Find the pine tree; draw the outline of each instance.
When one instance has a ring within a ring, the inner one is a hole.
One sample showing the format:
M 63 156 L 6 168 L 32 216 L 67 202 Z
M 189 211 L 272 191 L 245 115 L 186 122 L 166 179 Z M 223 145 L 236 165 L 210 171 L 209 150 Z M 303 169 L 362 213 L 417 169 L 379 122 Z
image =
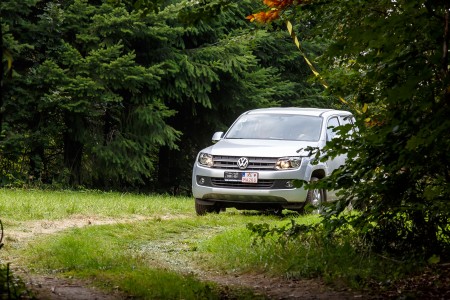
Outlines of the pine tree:
M 27 180 L 102 188 L 160 188 L 164 191 L 190 186 L 190 171 L 197 151 L 208 144 L 213 131 L 226 129 L 239 114 L 250 108 L 296 104 L 304 92 L 297 81 L 306 81 L 307 76 L 294 76 L 298 69 L 288 67 L 300 59 L 286 33 L 281 39 L 269 38 L 265 31 L 256 30 L 245 18 L 253 6 L 252 1 L 233 2 L 219 0 L 194 2 L 188 1 L 92 1 L 85 0 L 57 1 L 29 1 L 23 9 L 12 0 L 6 0 L 1 3 L 2 13 L 3 41 L 14 57 L 14 73 L 11 79 L 5 80 L 2 152 L 3 180 Z M 284 43 L 292 47 L 285 50 Z

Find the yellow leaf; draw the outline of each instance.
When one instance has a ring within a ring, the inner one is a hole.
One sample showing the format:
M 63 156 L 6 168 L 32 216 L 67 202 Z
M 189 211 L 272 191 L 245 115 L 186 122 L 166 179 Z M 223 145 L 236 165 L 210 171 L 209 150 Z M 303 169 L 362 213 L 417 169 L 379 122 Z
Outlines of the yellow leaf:
M 288 20 L 286 23 L 287 23 L 287 27 L 290 34 L 291 33 L 293 29 L 292 23 Z
M 368 105 L 369 104 L 365 103 L 362 110 L 363 113 L 366 113 L 368 109 Z
M 7 68 L 6 72 L 7 71 L 11 70 L 13 61 L 13 57 L 10 52 L 6 49 L 4 49 L 3 52 L 3 57 L 6 58 L 7 62 Z

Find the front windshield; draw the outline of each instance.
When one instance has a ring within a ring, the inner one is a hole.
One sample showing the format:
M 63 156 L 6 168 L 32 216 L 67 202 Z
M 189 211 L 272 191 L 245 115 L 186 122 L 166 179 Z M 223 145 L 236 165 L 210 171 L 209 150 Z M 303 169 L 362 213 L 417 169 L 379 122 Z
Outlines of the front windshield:
M 322 118 L 320 117 L 300 115 L 290 114 L 267 114 L 261 113 L 259 114 L 249 114 L 241 116 L 233 125 L 229 130 L 225 138 L 230 139 L 258 139 L 281 140 L 308 141 L 318 141 L 320 137 Z

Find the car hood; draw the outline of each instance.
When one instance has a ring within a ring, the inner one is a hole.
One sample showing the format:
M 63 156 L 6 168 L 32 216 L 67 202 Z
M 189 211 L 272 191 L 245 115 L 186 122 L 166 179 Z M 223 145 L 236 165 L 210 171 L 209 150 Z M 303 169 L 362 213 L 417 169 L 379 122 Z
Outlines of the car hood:
M 318 142 L 295 141 L 277 140 L 240 139 L 222 139 L 214 145 L 203 150 L 203 152 L 207 152 L 213 155 L 236 156 L 270 157 L 299 156 L 308 156 L 309 151 L 303 150 L 308 147 L 318 147 Z

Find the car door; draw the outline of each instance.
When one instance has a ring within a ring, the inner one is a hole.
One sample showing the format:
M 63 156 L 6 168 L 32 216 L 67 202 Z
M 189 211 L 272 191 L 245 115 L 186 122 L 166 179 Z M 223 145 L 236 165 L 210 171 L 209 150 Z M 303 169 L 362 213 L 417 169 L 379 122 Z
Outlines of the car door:
M 340 120 L 338 116 L 332 116 L 327 120 L 326 137 L 327 143 L 336 138 L 338 133 L 333 129 L 341 125 Z M 345 163 L 346 158 L 346 154 L 342 154 L 340 155 L 330 159 L 326 162 L 327 168 L 327 175 L 330 175 L 334 170 L 338 168 Z

